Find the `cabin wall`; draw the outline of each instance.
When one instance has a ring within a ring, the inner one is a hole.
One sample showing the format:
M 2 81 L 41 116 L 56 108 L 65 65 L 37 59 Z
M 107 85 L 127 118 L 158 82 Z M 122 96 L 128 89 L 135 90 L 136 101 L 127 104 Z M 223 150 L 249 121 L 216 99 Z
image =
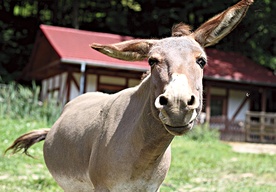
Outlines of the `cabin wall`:
M 81 76 L 81 73 L 72 73 L 72 76 L 70 77 L 69 73 L 65 72 L 60 74 L 44 80 L 42 82 L 42 87 L 41 96 L 42 100 L 53 98 L 57 99 L 64 104 L 69 100 L 76 98 L 80 93 L 79 89 Z M 85 92 L 89 92 L 102 91 L 110 93 L 116 92 L 126 88 L 135 86 L 140 83 L 140 79 L 129 78 L 113 76 L 103 75 L 90 74 L 86 74 L 86 81 Z M 238 90 L 234 90 L 217 87 L 211 87 L 210 89 L 211 99 L 216 101 L 221 100 L 225 103 L 218 106 L 215 102 L 214 107 L 221 107 L 222 116 L 226 115 L 229 120 L 233 117 L 239 107 L 246 96 L 247 92 Z M 250 105 L 248 100 L 243 106 L 240 111 L 235 118 L 235 121 L 244 121 L 247 110 L 248 112 Z M 69 85 L 66 84 L 69 83 Z
M 108 84 L 112 85 L 125 86 L 127 82 L 127 79 L 122 77 L 109 76 L 105 75 L 101 75 L 99 80 L 101 84 Z
M 218 116 L 224 116 L 228 118 L 226 119 L 232 119 L 233 115 L 234 116 L 238 109 L 241 105 L 243 101 L 246 96 L 247 92 L 239 90 L 234 90 L 222 88 L 215 87 L 211 87 L 210 89 L 211 99 L 211 109 L 213 113 L 220 113 L 222 114 Z M 235 121 L 244 121 L 246 117 L 246 113 L 249 109 L 249 101 L 245 101 L 247 102 L 244 104 L 239 112 L 235 118 Z M 212 114 L 211 113 L 211 117 L 216 115 Z M 218 112 L 214 111 L 217 110 Z
M 141 80 L 140 79 L 128 78 L 120 76 L 112 76 L 104 75 L 100 75 L 98 76 L 98 80 L 97 91 L 99 91 L 109 93 L 113 93 L 117 92 L 126 88 L 133 87 L 139 84 Z
M 228 109 L 228 119 L 231 119 L 239 107 L 246 96 L 247 92 L 243 91 L 234 90 L 230 90 L 229 92 Z M 241 109 L 237 116 L 236 115 L 235 121 L 245 121 L 246 117 L 246 113 L 249 109 L 249 101 L 247 101 Z
M 139 79 L 129 79 L 128 83 L 128 87 L 133 87 L 138 85 L 139 83 L 140 85 L 141 80 Z
M 88 74 L 86 78 L 87 78 L 86 82 L 87 80 L 86 88 L 86 92 L 93 92 L 97 91 L 97 75 L 92 74 Z
M 73 74 L 74 81 L 71 80 L 70 83 L 70 87 L 71 87 L 70 91 L 70 95 L 69 100 L 71 100 L 75 98 L 80 95 L 79 87 L 80 85 L 81 73 L 73 73 L 72 76 Z M 91 74 L 87 74 L 86 77 L 86 84 L 85 88 L 86 92 L 93 92 L 97 91 L 97 81 L 98 75 Z
M 44 102 L 44 100 L 48 100 L 54 98 L 58 99 L 59 101 L 64 102 L 66 101 L 66 84 L 67 74 L 65 73 L 63 73 L 58 75 L 42 80 L 41 94 L 41 98 Z
M 64 72 L 64 73 L 42 80 L 42 84 L 41 97 L 42 100 L 48 100 L 54 98 L 59 100 L 62 104 L 66 104 L 66 102 L 71 100 L 75 98 L 80 95 L 80 89 L 79 91 L 80 85 L 81 73 L 70 73 Z M 129 78 L 113 76 L 103 75 L 89 74 L 85 74 L 85 92 L 90 92 L 101 91 L 109 93 L 117 92 L 121 90 L 126 88 L 135 86 L 140 83 L 140 79 Z
M 81 75 L 80 73 L 73 73 L 72 76 L 73 74 L 74 82 L 72 78 L 70 81 L 70 93 L 69 100 L 71 100 L 75 98 L 80 95 L 80 92 L 78 86 L 80 85 L 80 81 Z
M 213 95 L 226 96 L 226 89 L 222 88 L 211 87 L 210 91 L 211 93 L 211 95 Z

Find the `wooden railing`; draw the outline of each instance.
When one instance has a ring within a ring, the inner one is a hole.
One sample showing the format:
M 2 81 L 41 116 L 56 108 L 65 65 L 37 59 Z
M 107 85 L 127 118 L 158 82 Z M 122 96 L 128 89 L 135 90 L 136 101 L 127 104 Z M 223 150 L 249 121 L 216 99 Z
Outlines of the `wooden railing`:
M 217 116 L 215 117 L 211 117 L 210 120 L 210 127 L 218 129 L 220 133 L 220 139 L 226 141 L 233 141 L 244 142 L 245 140 L 244 122 L 242 121 L 230 121 L 224 116 Z
M 255 112 L 248 111 L 246 114 L 245 129 L 246 141 L 250 142 L 269 143 L 276 143 L 276 113 Z

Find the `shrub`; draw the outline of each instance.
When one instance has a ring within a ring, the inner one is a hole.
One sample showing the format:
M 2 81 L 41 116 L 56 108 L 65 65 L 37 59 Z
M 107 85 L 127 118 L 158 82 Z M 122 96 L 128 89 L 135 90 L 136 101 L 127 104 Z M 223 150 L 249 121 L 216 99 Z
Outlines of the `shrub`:
M 27 87 L 13 82 L 9 84 L 5 85 L 0 85 L 0 116 L 4 118 L 17 118 L 15 119 L 24 118 L 28 118 L 41 121 L 45 121 L 48 124 L 52 124 L 57 118 L 61 112 L 61 108 L 58 104 L 57 100 L 54 99 L 43 102 L 39 100 L 40 87 L 38 87 L 34 82 L 31 87 Z
M 187 135 L 187 139 L 188 138 L 192 140 L 201 141 L 208 141 L 219 140 L 219 131 L 216 129 L 214 129 L 210 128 L 208 124 L 204 124 L 200 125 L 196 125 Z

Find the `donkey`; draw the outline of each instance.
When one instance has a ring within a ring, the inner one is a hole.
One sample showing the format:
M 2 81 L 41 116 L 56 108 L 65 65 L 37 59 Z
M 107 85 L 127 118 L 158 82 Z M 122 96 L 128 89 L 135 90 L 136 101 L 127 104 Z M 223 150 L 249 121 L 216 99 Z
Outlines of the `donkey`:
M 147 58 L 150 66 L 150 73 L 138 86 L 126 89 L 111 95 L 97 92 L 84 94 L 66 104 L 62 113 L 51 129 L 36 130 L 21 136 L 7 150 L 11 149 L 16 152 L 23 148 L 27 154 L 27 149 L 35 143 L 45 139 L 44 148 L 44 156 L 45 162 L 51 174 L 64 191 L 69 192 L 81 191 L 85 192 L 92 191 L 99 192 L 158 191 L 169 169 L 171 156 L 170 143 L 175 136 L 182 135 L 192 129 L 194 123 L 202 108 L 202 89 L 203 69 L 207 62 L 207 58 L 203 47 L 212 46 L 234 29 L 244 16 L 248 8 L 254 0 L 242 0 L 206 22 L 193 32 L 184 24 L 179 24 L 172 28 L 172 37 L 165 38 L 160 40 L 146 39 L 137 39 L 109 45 L 91 44 L 92 48 L 112 57 L 130 61 L 142 60 Z

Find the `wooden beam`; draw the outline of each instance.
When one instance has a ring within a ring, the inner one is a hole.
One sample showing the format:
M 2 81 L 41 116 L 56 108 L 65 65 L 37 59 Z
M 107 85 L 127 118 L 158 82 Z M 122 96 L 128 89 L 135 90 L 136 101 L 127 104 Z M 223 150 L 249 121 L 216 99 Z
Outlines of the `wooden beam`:
M 58 97 L 58 102 L 60 102 L 61 104 L 62 98 L 61 100 L 62 93 L 62 89 L 61 91 L 62 87 L 62 74 L 59 74 L 58 77 L 58 85 L 60 89 L 59 88 Z
M 77 88 L 78 91 L 80 91 L 80 87 L 77 81 L 73 75 L 74 74 L 70 73 L 71 75 L 71 79 Z
M 226 99 L 224 99 L 224 101 L 223 106 L 224 104 L 223 108 L 224 112 L 223 114 L 225 115 L 225 123 L 224 121 L 225 125 L 225 129 L 228 130 L 229 128 L 228 112 L 229 95 L 229 88 L 226 88 L 226 97 L 225 95 Z
M 127 77 L 137 79 L 141 79 L 143 72 L 130 71 L 126 70 L 110 69 L 108 68 L 92 67 L 88 65 L 86 67 L 86 74 L 103 75 L 122 77 Z M 60 69 L 63 71 L 80 72 L 80 67 L 76 65 L 67 65 L 63 63 L 60 65 Z
M 66 91 L 67 89 L 66 98 L 66 103 L 70 101 L 70 97 L 71 87 L 71 81 L 72 73 L 70 72 L 67 73 L 66 88 L 67 86 Z
M 263 88 L 261 92 L 262 92 L 261 96 L 262 94 L 261 98 L 262 96 L 261 101 L 261 110 L 262 112 L 266 112 L 266 108 L 267 96 L 267 89 Z
M 98 74 L 96 75 L 97 79 L 96 82 L 97 80 L 96 85 L 96 89 L 94 90 L 99 91 L 100 79 L 100 75 Z
M 244 106 L 248 100 L 249 98 L 249 94 L 246 94 L 246 95 L 240 105 L 237 109 L 233 116 L 232 117 L 230 121 L 230 123 L 232 123 L 236 120 L 235 119 L 241 110 Z
M 86 82 L 85 84 L 86 78 L 86 64 L 87 63 L 83 62 L 81 64 L 80 70 L 81 74 L 79 86 L 79 93 L 80 95 L 84 93 L 85 92 Z
M 233 90 L 250 91 L 258 91 L 260 87 L 264 87 L 263 86 L 247 83 L 234 82 L 230 82 L 224 81 L 226 82 L 220 81 L 216 81 L 212 80 L 212 81 L 204 79 L 203 81 L 205 85 L 209 85 L 210 87 L 214 87 L 229 88 L 231 90 L 235 89 Z
M 87 91 L 87 73 L 85 71 L 84 78 L 84 93 L 88 92 Z

